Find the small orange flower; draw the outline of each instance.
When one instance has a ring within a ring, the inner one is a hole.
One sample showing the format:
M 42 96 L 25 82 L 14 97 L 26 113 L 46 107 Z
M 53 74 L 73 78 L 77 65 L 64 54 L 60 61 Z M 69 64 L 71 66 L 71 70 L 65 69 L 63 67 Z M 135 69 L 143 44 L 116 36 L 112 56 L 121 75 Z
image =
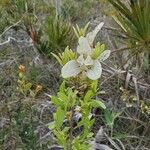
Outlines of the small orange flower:
M 23 65 L 19 65 L 18 70 L 19 68 L 19 72 L 25 72 L 25 66 Z
M 37 94 L 39 92 L 44 88 L 41 86 L 41 85 L 37 85 L 35 90 Z

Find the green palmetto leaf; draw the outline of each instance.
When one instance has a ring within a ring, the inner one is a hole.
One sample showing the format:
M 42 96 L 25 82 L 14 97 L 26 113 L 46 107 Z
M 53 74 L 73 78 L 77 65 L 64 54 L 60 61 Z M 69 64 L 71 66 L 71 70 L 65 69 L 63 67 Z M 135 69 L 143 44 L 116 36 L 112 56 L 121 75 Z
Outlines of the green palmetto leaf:
M 150 35 L 150 17 L 149 13 L 150 5 L 150 1 L 148 0 L 131 0 L 127 2 L 129 3 L 123 2 L 120 0 L 108 0 L 115 8 L 117 10 L 117 14 L 114 17 L 115 20 L 120 26 L 124 31 L 127 36 L 134 44 L 137 43 L 140 45 L 142 45 L 144 47 L 149 47 Z

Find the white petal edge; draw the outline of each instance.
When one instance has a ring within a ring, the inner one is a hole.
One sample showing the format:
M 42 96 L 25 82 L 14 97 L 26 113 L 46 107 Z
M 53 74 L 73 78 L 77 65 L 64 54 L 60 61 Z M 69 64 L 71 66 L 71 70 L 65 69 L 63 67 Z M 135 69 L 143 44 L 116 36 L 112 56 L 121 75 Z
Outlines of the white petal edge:
M 100 54 L 99 60 L 100 62 L 104 61 L 109 58 L 109 57 L 111 53 L 111 51 L 110 50 L 106 50 Z
M 92 46 L 95 38 L 98 32 L 100 31 L 104 24 L 104 22 L 102 22 L 98 25 L 97 25 L 93 31 L 88 33 L 86 36 L 87 39 L 90 45 Z
M 91 54 L 92 48 L 91 50 L 90 44 L 89 44 L 87 39 L 84 37 L 80 37 L 78 42 L 79 44 L 77 47 L 77 51 L 80 55 L 84 54 L 87 55 Z
M 80 73 L 80 69 L 79 64 L 74 60 L 70 60 L 72 61 L 67 62 L 63 67 L 61 71 L 62 77 L 65 78 L 74 77 Z
M 102 71 L 102 67 L 99 61 L 97 59 L 94 64 L 91 69 L 90 69 L 86 72 L 86 76 L 90 79 L 92 80 L 96 80 L 101 77 Z

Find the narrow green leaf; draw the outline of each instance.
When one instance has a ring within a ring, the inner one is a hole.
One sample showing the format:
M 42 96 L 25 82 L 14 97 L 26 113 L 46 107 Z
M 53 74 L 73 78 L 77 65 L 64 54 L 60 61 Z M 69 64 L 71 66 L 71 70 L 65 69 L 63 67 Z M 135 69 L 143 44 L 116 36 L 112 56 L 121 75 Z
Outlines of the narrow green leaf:
M 56 128 L 59 129 L 60 129 L 61 125 L 62 126 L 65 116 L 65 111 L 60 107 L 58 107 L 55 114 L 54 115 L 54 119 Z
M 89 104 L 90 107 L 95 107 L 93 108 L 99 107 L 105 109 L 106 109 L 106 107 L 104 103 L 99 100 L 92 100 Z

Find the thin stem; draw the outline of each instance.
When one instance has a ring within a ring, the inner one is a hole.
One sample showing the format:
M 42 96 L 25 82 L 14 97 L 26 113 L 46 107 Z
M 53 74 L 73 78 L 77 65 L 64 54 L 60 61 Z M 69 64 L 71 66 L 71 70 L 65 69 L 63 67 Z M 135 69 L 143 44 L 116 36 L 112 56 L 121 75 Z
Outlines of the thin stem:
M 111 139 L 113 136 L 113 125 L 111 128 Z
M 73 136 L 73 120 L 74 112 L 74 108 L 72 108 L 71 111 L 71 115 L 69 121 L 69 125 L 70 129 L 69 134 L 69 141 L 68 150 L 72 150 L 72 146 Z

